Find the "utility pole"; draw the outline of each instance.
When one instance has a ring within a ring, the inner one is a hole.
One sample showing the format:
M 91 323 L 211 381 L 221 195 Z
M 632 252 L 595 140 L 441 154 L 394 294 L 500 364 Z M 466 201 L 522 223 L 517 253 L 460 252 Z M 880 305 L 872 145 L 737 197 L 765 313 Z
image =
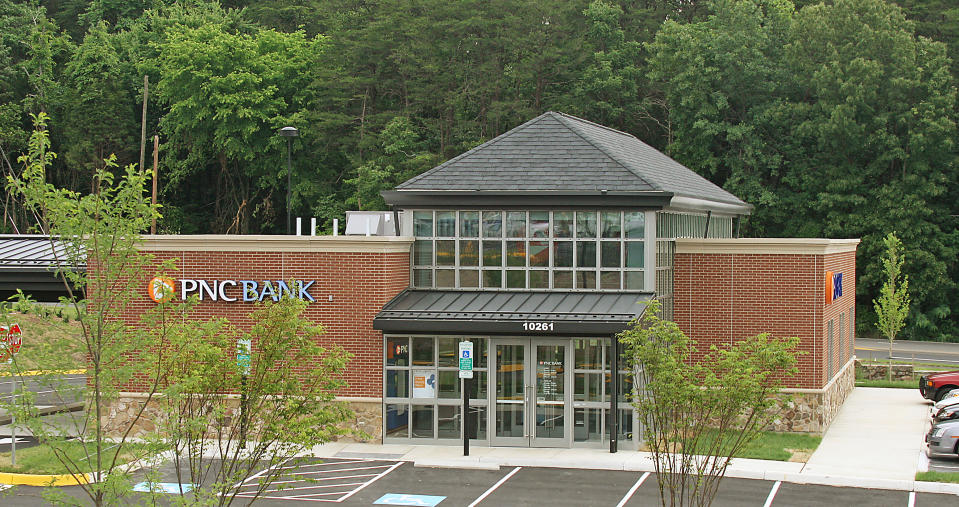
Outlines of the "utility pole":
M 153 208 L 155 208 L 157 204 L 158 180 L 158 159 L 159 139 L 158 135 L 154 135 L 153 162 L 152 200 L 151 200 Z M 151 234 L 156 234 L 156 217 L 153 215 L 151 227 Z
M 139 163 L 138 169 L 142 171 L 144 169 L 145 159 L 146 128 L 148 91 L 149 84 L 148 75 L 144 75 L 143 105 L 142 109 L 141 128 L 141 139 Z

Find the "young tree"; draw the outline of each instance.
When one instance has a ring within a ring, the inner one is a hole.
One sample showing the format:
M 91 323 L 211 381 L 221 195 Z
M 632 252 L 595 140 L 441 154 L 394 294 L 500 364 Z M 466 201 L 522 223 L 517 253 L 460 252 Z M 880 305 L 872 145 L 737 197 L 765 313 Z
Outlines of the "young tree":
M 132 382 L 141 382 L 148 400 L 158 391 L 162 371 L 157 370 L 153 344 L 162 342 L 169 327 L 130 327 L 119 318 L 137 295 L 139 273 L 152 259 L 137 252 L 139 232 L 146 229 L 157 212 L 145 196 L 146 175 L 131 165 L 120 171 L 111 156 L 92 176 L 91 193 L 84 195 L 49 184 L 46 171 L 56 154 L 50 150 L 46 113 L 37 115 L 27 154 L 19 158 L 24 168 L 19 178 L 8 176 L 8 187 L 37 220 L 36 231 L 49 236 L 51 250 L 56 253 L 57 276 L 61 278 L 68 293 L 61 303 L 72 308 L 80 323 L 79 335 L 65 333 L 43 350 L 36 350 L 29 365 L 14 361 L 13 372 L 22 377 L 25 370 L 39 370 L 43 373 L 31 376 L 29 381 L 64 401 L 80 394 L 86 409 L 51 422 L 36 415 L 32 392 L 19 388 L 13 402 L 3 404 L 41 443 L 49 447 L 69 472 L 76 477 L 89 477 L 90 481 L 80 480 L 80 486 L 95 505 L 114 504 L 131 490 L 127 474 L 117 473 L 124 459 L 138 452 L 151 455 L 157 449 L 129 446 L 128 435 L 143 413 L 139 411 L 119 429 L 119 438 L 112 438 L 105 426 L 109 423 L 108 409 L 117 401 L 120 390 Z M 162 314 L 184 311 L 184 305 L 163 305 L 145 314 L 157 322 L 176 320 Z M 86 366 L 86 385 L 71 385 L 62 372 Z M 68 450 L 80 443 L 79 458 Z
M 334 401 L 334 392 L 346 384 L 338 376 L 351 356 L 338 346 L 327 348 L 317 345 L 324 329 L 303 319 L 302 314 L 308 304 L 286 294 L 278 303 L 269 302 L 257 307 L 250 315 L 252 323 L 248 330 L 241 330 L 222 320 L 179 326 L 168 346 L 183 353 L 168 355 L 166 387 L 160 400 L 161 412 L 167 419 L 161 422 L 159 438 L 171 447 L 178 482 L 197 485 L 186 500 L 203 504 L 228 505 L 242 494 L 244 502 L 255 500 L 283 475 L 289 464 L 314 446 L 348 432 L 344 425 L 354 414 L 345 404 Z
M 765 334 L 737 341 L 728 347 L 719 348 L 712 346 L 704 352 L 672 322 L 661 319 L 658 315 L 659 306 L 655 302 L 646 309 L 644 316 L 618 337 L 623 345 L 628 364 L 634 372 L 636 389 L 632 402 L 643 424 L 643 437 L 652 455 L 663 505 L 709 505 L 716 494 L 721 480 L 732 458 L 749 444 L 777 415 L 779 406 L 776 396 L 786 378 L 797 373 L 795 349 L 799 338 L 778 339 Z
M 905 320 L 909 313 L 910 299 L 908 292 L 908 276 L 902 273 L 904 258 L 902 243 L 895 233 L 891 232 L 882 240 L 885 250 L 881 260 L 884 281 L 880 291 L 880 298 L 872 300 L 877 317 L 877 328 L 887 339 L 889 343 L 889 367 L 887 371 L 887 379 L 891 379 L 892 361 L 892 346 L 897 334 L 905 324 Z

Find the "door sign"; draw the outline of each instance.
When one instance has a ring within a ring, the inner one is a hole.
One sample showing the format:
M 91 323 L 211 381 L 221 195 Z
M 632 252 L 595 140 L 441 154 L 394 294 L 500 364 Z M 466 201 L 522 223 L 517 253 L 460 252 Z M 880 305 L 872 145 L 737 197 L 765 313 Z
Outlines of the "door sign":
M 436 398 L 436 373 L 432 370 L 412 370 L 413 383 L 412 398 Z

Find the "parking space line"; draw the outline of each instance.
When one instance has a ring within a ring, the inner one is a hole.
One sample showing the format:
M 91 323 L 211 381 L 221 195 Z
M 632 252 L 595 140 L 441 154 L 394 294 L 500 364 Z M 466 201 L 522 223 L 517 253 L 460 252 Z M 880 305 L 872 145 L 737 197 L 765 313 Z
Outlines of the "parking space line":
M 353 464 L 366 462 L 363 460 L 353 460 L 351 461 L 337 461 L 339 462 L 321 461 L 316 463 L 295 465 L 291 466 L 287 466 L 277 467 L 280 469 L 293 469 L 311 467 L 332 465 L 347 464 Z
M 915 491 L 911 491 L 908 498 L 908 502 L 907 507 L 915 507 L 916 492 Z
M 268 490 L 263 491 L 263 493 L 270 493 L 305 490 L 316 489 L 330 488 L 344 486 L 355 486 L 360 485 L 365 483 L 363 482 L 353 482 L 351 483 L 333 484 L 312 486 L 294 487 L 287 487 Z M 340 492 L 341 494 L 344 492 Z
M 474 507 L 477 505 L 494 491 L 501 485 L 508 480 L 519 471 L 523 467 L 515 467 L 512 471 L 502 478 L 496 483 L 487 490 L 479 497 L 471 503 L 468 507 Z
M 781 485 L 781 481 L 776 481 L 770 491 L 764 504 L 764 507 L 770 507 Z
M 319 483 L 320 481 L 327 480 L 352 479 L 358 478 L 371 477 L 378 474 L 363 474 L 361 475 L 356 475 L 337 477 L 325 479 L 312 480 L 280 481 L 274 481 L 269 484 L 277 484 L 304 483 L 308 484 Z M 248 484 L 241 487 L 259 487 L 259 484 Z M 347 485 L 345 484 L 333 484 L 331 485 L 325 485 L 321 487 L 334 487 L 340 485 Z M 301 489 L 303 488 L 291 487 L 284 487 L 283 489 L 290 490 Z M 363 484 L 361 482 L 355 484 Z
M 350 468 L 346 468 L 327 470 L 315 471 L 286 473 L 282 475 L 291 476 L 297 476 L 317 474 L 322 474 L 335 473 L 349 471 L 370 470 L 375 469 L 386 468 L 392 465 L 383 465 L 379 466 L 363 467 Z
M 392 466 L 388 469 L 378 475 L 361 486 L 355 489 L 351 492 L 340 498 L 335 501 L 341 502 L 360 491 L 381 478 L 391 472 L 395 469 L 403 464 L 405 462 L 398 462 Z
M 626 494 L 616 506 L 617 507 L 623 507 L 626 503 L 633 495 L 636 491 L 651 474 L 650 472 L 645 472 L 628 491 Z

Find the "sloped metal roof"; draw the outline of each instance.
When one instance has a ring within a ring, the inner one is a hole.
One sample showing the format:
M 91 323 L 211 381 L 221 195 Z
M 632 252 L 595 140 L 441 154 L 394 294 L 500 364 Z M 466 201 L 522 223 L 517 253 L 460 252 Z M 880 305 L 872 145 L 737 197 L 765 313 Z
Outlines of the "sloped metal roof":
M 550 335 L 610 335 L 620 332 L 634 319 L 642 315 L 647 303 L 655 297 L 653 293 L 620 292 L 614 293 L 538 291 L 507 292 L 503 291 L 435 290 L 407 289 L 385 305 L 374 320 L 374 328 L 389 332 L 460 334 L 475 334 L 480 333 L 525 335 L 529 334 Z
M 635 198 L 648 197 L 651 204 L 665 197 L 678 196 L 731 205 L 746 212 L 752 207 L 740 199 L 632 135 L 563 113 L 548 112 L 397 186 L 395 190 L 382 193 L 390 204 L 406 204 L 412 195 L 425 193 L 459 192 L 498 193 L 537 192 L 594 192 L 609 196 L 627 194 Z
M 20 270 L 43 271 L 55 268 L 59 265 L 65 265 L 68 258 L 66 247 L 61 241 L 50 241 L 50 237 L 45 235 L 0 235 L 0 270 Z

